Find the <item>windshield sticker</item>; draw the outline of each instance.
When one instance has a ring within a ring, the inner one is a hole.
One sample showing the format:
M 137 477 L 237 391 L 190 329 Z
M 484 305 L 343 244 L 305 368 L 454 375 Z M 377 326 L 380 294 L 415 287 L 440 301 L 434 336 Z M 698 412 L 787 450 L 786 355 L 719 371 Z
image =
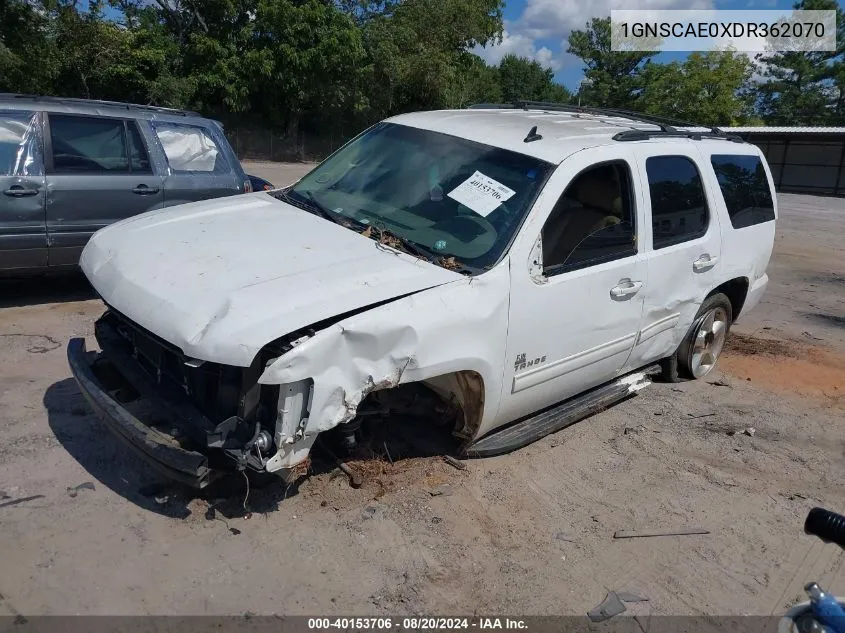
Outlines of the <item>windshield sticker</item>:
M 517 192 L 476 170 L 473 175 L 446 195 L 462 204 L 483 217 L 487 216 L 501 204 L 511 198 Z

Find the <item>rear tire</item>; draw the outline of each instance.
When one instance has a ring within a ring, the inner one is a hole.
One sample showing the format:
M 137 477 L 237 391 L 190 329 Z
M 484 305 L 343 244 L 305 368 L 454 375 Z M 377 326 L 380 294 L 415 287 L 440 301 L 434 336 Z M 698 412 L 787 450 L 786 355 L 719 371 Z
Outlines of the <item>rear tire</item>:
M 686 379 L 701 379 L 713 370 L 723 349 L 732 321 L 732 306 L 727 296 L 722 293 L 716 293 L 707 297 L 700 307 L 690 328 L 677 350 L 672 356 L 661 361 L 662 379 L 667 382 L 680 382 Z

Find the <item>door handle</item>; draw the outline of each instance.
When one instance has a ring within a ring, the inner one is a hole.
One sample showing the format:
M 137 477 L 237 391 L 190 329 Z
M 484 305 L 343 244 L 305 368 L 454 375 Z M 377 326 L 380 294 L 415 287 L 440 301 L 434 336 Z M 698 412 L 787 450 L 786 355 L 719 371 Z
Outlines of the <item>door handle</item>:
M 702 254 L 698 259 L 693 262 L 693 267 L 694 271 L 699 272 L 706 270 L 713 267 L 718 261 L 718 256 L 711 256 L 708 254 Z
M 617 297 L 617 298 L 635 295 L 640 290 L 644 283 L 640 281 L 632 281 L 629 279 L 621 279 L 617 285 L 610 290 L 611 297 Z
M 143 183 L 132 189 L 132 192 L 138 195 L 152 195 L 158 193 L 160 189 L 157 187 L 149 187 Z
M 6 196 L 14 197 L 22 197 L 33 196 L 38 194 L 38 189 L 29 189 L 25 188 L 20 185 L 13 185 L 3 192 Z

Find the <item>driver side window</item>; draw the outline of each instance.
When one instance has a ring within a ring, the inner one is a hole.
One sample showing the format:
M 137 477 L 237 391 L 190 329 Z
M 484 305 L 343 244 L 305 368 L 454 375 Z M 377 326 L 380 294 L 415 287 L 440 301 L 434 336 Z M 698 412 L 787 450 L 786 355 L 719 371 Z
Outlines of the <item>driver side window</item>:
M 627 162 L 619 160 L 599 164 L 588 168 L 576 176 L 568 186 L 556 204 L 542 230 L 543 264 L 544 275 L 550 276 L 637 254 L 636 233 L 631 172 Z

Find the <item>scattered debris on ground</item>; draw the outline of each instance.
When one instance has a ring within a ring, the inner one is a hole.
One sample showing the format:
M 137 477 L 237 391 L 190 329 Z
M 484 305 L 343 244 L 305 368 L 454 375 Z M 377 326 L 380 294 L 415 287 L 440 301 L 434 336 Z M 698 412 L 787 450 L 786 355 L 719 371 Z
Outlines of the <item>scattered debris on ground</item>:
M 0 503 L 0 508 L 8 507 L 17 505 L 37 499 L 44 498 L 44 495 L 34 495 Z
M 626 435 L 634 433 L 638 434 L 647 429 L 643 424 L 631 427 L 627 426 L 624 428 L 623 435 Z
M 93 482 L 87 481 L 71 487 L 67 487 L 66 491 L 71 498 L 75 498 L 80 490 L 88 490 L 95 491 L 95 486 Z
M 443 460 L 448 464 L 459 470 L 466 470 L 467 467 L 465 463 L 458 460 L 448 455 L 444 455 Z
M 732 388 L 730 387 L 732 387 L 729 382 L 728 382 L 723 379 L 719 379 L 717 380 L 708 382 L 708 384 L 715 386 Z
M 626 607 L 614 591 L 609 592 L 601 603 L 587 613 L 591 621 L 598 623 L 609 619 L 626 611 Z
M 700 535 L 710 534 L 709 530 L 699 528 L 674 528 L 672 529 L 666 529 L 644 530 L 640 531 L 632 530 L 626 530 L 616 531 L 612 537 L 616 539 L 624 539 L 669 536 Z
M 554 539 L 557 540 L 572 543 L 577 543 L 577 540 L 573 538 L 567 533 L 563 531 L 559 531 L 554 534 Z
M 648 599 L 629 592 L 622 592 L 610 591 L 606 596 L 604 600 L 598 605 L 587 613 L 588 616 L 592 622 L 597 623 L 607 620 L 626 611 L 626 607 L 624 602 L 632 603 L 649 601 Z
M 687 414 L 688 419 L 697 419 L 716 416 L 718 413 L 714 411 L 709 412 L 697 414 Z

